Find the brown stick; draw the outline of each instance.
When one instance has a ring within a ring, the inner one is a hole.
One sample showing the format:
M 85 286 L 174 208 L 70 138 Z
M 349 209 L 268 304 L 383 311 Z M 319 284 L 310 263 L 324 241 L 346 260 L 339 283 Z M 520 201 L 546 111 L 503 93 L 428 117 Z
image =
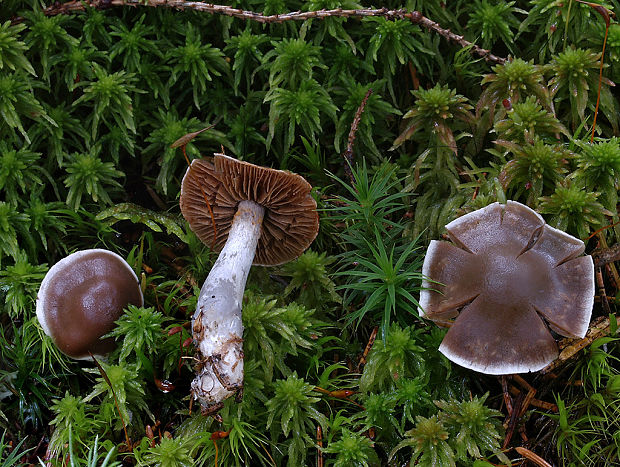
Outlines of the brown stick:
M 505 438 L 501 449 L 506 449 L 510 443 L 512 437 L 516 426 L 519 420 L 519 415 L 521 411 L 522 404 L 524 397 L 522 392 L 519 393 L 515 399 L 510 416 L 507 429 Z
M 597 118 L 599 108 L 601 91 L 602 79 L 603 63 L 608 35 L 608 31 L 610 26 L 610 11 L 603 6 L 594 3 L 581 0 L 576 0 L 580 3 L 586 4 L 596 10 L 603 18 L 606 24 L 605 34 L 604 37 L 600 62 L 599 73 L 598 86 L 597 99 L 593 122 L 593 124 L 590 142 L 591 144 L 594 138 Z
M 513 380 L 517 382 L 521 387 L 527 390 L 527 392 L 523 401 L 519 416 L 520 418 L 524 415 L 536 394 L 537 390 L 526 381 L 519 375 L 513 375 Z
M 510 417 L 511 415 L 512 417 L 512 412 L 513 410 L 511 398 L 508 389 L 508 376 L 504 375 L 500 377 L 501 381 L 503 396 L 507 411 Z
M 608 296 L 607 298 L 608 302 L 611 302 L 616 304 L 620 304 L 620 298 L 613 297 Z M 601 297 L 597 295 L 595 295 L 594 298 L 595 303 L 601 303 L 602 301 Z
M 593 252 L 593 256 L 594 262 L 595 267 L 600 267 L 609 263 L 615 262 L 620 260 L 620 242 L 611 247 L 600 250 L 597 252 Z
M 368 342 L 360 359 L 357 366 L 356 372 L 360 373 L 362 366 L 366 364 L 366 359 L 375 342 L 378 330 L 378 326 L 375 326 L 372 331 L 369 338 Z
M 316 433 L 317 437 L 317 448 L 316 463 L 317 467 L 324 467 L 323 450 L 323 440 L 322 429 L 320 425 L 317 425 Z
M 557 359 L 552 362 L 540 371 L 541 374 L 547 374 L 559 367 L 566 361 L 576 355 L 581 350 L 589 345 L 598 338 L 609 334 L 610 330 L 610 326 L 609 317 L 601 317 L 592 322 L 590 327 L 586 335 L 583 339 L 566 338 L 561 340 L 559 344 L 561 351 Z
M 412 83 L 413 90 L 418 90 L 420 86 L 419 80 L 417 76 L 417 72 L 416 69 L 411 61 L 408 61 L 408 66 Z
M 533 462 L 540 467 L 552 467 L 552 465 L 547 462 L 539 456 L 531 451 L 523 447 L 516 447 L 515 450 L 521 455 L 529 460 Z
M 556 413 L 558 412 L 558 408 L 556 404 L 551 403 L 534 398 L 529 401 L 529 405 L 546 410 Z M 509 391 L 511 395 L 516 396 L 521 392 L 518 388 L 514 386 L 510 386 Z
M 595 267 L 595 277 L 597 286 L 599 290 L 599 293 L 605 314 L 608 315 L 612 313 L 610 307 L 605 288 L 602 272 L 600 267 Z
M 611 262 L 606 265 L 610 268 L 611 275 L 615 283 L 620 283 L 620 275 L 618 272 L 614 262 Z M 604 250 L 609 248 L 606 239 L 605 235 L 601 232 L 596 234 L 598 241 L 599 247 Z M 613 227 L 616 223 L 612 223 L 609 227 Z
M 468 41 L 462 36 L 442 27 L 437 23 L 425 17 L 418 11 L 409 12 L 405 9 L 390 10 L 386 8 L 376 9 L 359 9 L 349 10 L 337 9 L 302 12 L 298 11 L 282 14 L 270 15 L 214 4 L 180 0 L 75 0 L 64 3 L 55 3 L 44 10 L 44 15 L 51 16 L 62 14 L 69 14 L 85 10 L 89 7 L 102 9 L 114 6 L 146 7 L 164 7 L 182 10 L 189 9 L 214 14 L 219 14 L 237 18 L 270 24 L 291 21 L 303 21 L 311 19 L 322 19 L 330 17 L 360 18 L 367 17 L 383 17 L 389 20 L 400 20 L 407 19 L 424 28 L 438 34 L 447 40 L 463 47 L 469 47 L 472 54 L 482 57 L 488 62 L 499 64 L 504 64 L 507 59 L 494 55 L 488 50 L 482 48 Z M 24 18 L 16 17 L 12 19 L 13 24 L 22 22 Z
M 367 103 L 369 96 L 373 93 L 372 89 L 368 89 L 357 110 L 351 125 L 348 137 L 347 148 L 343 154 L 344 162 L 344 171 L 348 178 L 352 186 L 355 186 L 356 181 L 352 171 L 353 159 L 354 154 L 353 149 L 355 138 L 361 119 L 361 117 Z

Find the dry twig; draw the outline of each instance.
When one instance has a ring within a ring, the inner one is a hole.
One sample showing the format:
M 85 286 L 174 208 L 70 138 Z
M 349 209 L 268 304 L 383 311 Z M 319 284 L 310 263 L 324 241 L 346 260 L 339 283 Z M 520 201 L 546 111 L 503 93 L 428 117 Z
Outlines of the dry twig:
M 443 37 L 447 40 L 463 47 L 469 47 L 472 54 L 482 57 L 488 62 L 499 64 L 504 64 L 507 59 L 492 54 L 490 50 L 484 49 L 468 41 L 462 36 L 442 27 L 437 23 L 423 16 L 420 12 L 403 9 L 390 10 L 386 8 L 374 9 L 361 9 L 347 10 L 341 9 L 323 10 L 302 12 L 298 11 L 274 15 L 265 15 L 261 13 L 243 10 L 224 5 L 180 0 L 74 0 L 64 3 L 56 2 L 44 10 L 45 15 L 52 16 L 62 14 L 70 14 L 92 8 L 102 9 L 119 6 L 142 7 L 164 7 L 182 10 L 188 9 L 213 14 L 219 14 L 237 18 L 270 24 L 291 21 L 303 21 L 311 19 L 322 19 L 330 17 L 360 18 L 367 17 L 383 17 L 389 20 L 400 20 L 407 19 L 418 25 Z M 23 17 L 14 17 L 11 23 L 15 24 L 24 21 Z
M 506 449 L 510 443 L 510 441 L 514 433 L 514 431 L 520 418 L 519 414 L 520 414 L 523 403 L 524 397 L 522 392 L 519 392 L 513 402 L 512 406 L 512 410 L 509 414 L 508 425 L 507 425 L 505 438 L 501 449 Z
M 605 288 L 602 272 L 600 267 L 595 267 L 595 277 L 597 286 L 599 290 L 599 294 L 603 308 L 606 315 L 611 314 L 611 310 Z
M 530 401 L 529 400 L 529 405 L 535 407 L 539 408 L 556 413 L 558 412 L 558 408 L 556 404 L 551 403 L 537 399 L 532 397 Z M 516 397 L 521 391 L 518 387 L 512 386 L 509 386 L 509 391 L 511 395 Z
M 316 432 L 317 438 L 316 436 L 317 443 L 316 466 L 319 467 L 324 467 L 323 450 L 323 440 L 322 429 L 320 425 L 317 425 Z
M 368 342 L 360 359 L 355 372 L 360 373 L 362 368 L 366 363 L 367 357 L 375 342 L 378 330 L 378 326 L 375 326 L 372 331 L 369 338 Z
M 594 262 L 595 267 L 600 267 L 607 264 L 620 260 L 620 243 L 618 243 L 608 248 L 593 252 L 593 256 Z
M 539 456 L 528 449 L 521 447 L 516 447 L 515 450 L 521 455 L 526 458 L 540 467 L 552 467 L 552 465 L 547 462 Z
M 567 338 L 561 340 L 559 346 L 561 351 L 557 359 L 552 362 L 540 371 L 540 374 L 548 374 L 564 364 L 568 360 L 575 356 L 580 351 L 592 343 L 592 342 L 600 337 L 606 336 L 610 331 L 610 324 L 609 317 L 600 317 L 592 323 L 586 335 L 583 339 Z
M 353 159 L 354 152 L 353 151 L 353 146 L 355 141 L 355 137 L 361 120 L 361 117 L 367 103 L 369 96 L 373 93 L 372 89 L 368 89 L 357 110 L 351 125 L 346 149 L 343 154 L 344 162 L 344 171 L 353 187 L 356 181 L 352 171 Z
M 536 389 L 532 386 L 519 375 L 513 375 L 513 380 L 518 383 L 521 387 L 527 391 L 525 395 L 519 415 L 520 417 L 524 415 L 536 394 Z
M 610 276 L 613 280 L 615 284 L 620 283 L 620 275 L 613 261 L 620 258 L 616 258 L 612 260 L 613 256 L 608 256 L 611 260 L 605 264 L 606 268 L 609 268 Z M 598 232 L 596 235 L 598 241 L 598 245 L 600 249 L 598 252 L 603 252 L 617 248 L 616 246 L 609 248 L 605 236 L 602 232 Z M 593 253 L 595 262 L 597 262 L 596 258 L 597 256 L 597 252 L 596 249 Z M 609 227 L 612 227 L 616 224 L 610 224 Z

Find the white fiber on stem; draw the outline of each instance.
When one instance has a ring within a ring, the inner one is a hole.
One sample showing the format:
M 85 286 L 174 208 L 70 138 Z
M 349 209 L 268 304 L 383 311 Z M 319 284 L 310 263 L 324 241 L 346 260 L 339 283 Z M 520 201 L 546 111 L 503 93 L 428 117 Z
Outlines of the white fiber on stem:
M 263 207 L 251 201 L 241 201 L 238 207 L 225 245 L 202 287 L 192 321 L 193 339 L 199 351 L 197 375 L 191 385 L 194 397 L 199 400 L 204 411 L 217 410 L 223 401 L 243 389 L 243 351 L 242 344 L 243 328 L 241 311 L 244 291 L 249 271 L 252 264 L 261 230 L 264 213 Z

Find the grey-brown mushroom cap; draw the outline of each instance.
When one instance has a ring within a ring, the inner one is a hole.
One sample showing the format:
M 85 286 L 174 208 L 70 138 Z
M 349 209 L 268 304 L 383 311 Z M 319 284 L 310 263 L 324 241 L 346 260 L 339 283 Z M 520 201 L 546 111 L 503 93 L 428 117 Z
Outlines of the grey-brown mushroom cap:
M 194 160 L 188 169 L 182 182 L 180 201 L 181 211 L 193 231 L 203 243 L 220 251 L 226 242 L 239 202 L 246 200 L 252 201 L 266 208 L 261 231 L 253 264 L 269 266 L 282 264 L 299 257 L 317 236 L 319 224 L 316 203 L 310 193 L 312 187 L 300 176 L 287 171 L 261 167 L 220 154 L 215 154 L 212 161 L 204 159 Z M 215 232 L 213 226 L 215 220 Z
M 113 329 L 115 321 L 119 319 L 127 305 L 143 306 L 143 298 L 137 276 L 123 258 L 111 251 L 100 249 L 91 249 L 76 252 L 59 261 L 48 272 L 42 282 L 37 295 L 36 311 L 38 320 L 46 334 L 50 336 L 61 351 L 72 358 L 79 359 L 89 358 L 89 351 L 95 355 L 105 355 L 115 347 L 112 339 L 99 339 Z
M 451 242 L 431 241 L 423 266 L 425 288 L 420 297 L 420 314 L 440 325 L 451 326 L 439 349 L 449 358 L 464 367 L 490 374 L 506 374 L 539 370 L 558 356 L 558 349 L 549 329 L 565 336 L 583 337 L 587 330 L 593 305 L 594 289 L 593 263 L 590 256 L 580 256 L 584 250 L 583 242 L 561 231 L 548 226 L 536 212 L 519 203 L 509 201 L 505 206 L 496 203 L 457 219 L 446 226 Z

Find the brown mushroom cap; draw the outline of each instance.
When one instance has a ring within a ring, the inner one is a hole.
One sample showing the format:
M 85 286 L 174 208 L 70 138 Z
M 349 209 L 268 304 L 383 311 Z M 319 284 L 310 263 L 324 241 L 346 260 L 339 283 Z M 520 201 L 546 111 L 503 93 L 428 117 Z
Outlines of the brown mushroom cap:
M 450 328 L 439 348 L 448 358 L 465 367 L 488 374 L 506 374 L 539 370 L 558 357 L 558 347 L 549 329 L 565 336 L 583 337 L 587 330 L 593 305 L 594 289 L 593 263 L 591 256 L 580 256 L 584 250 L 583 242 L 546 224 L 536 212 L 517 202 L 510 201 L 505 205 L 495 203 L 457 219 L 446 226 L 451 242 L 432 241 L 424 261 L 423 274 L 429 279 L 422 284 L 430 289 L 421 292 L 420 305 L 422 315 Z
M 265 208 L 262 230 L 254 259 L 254 264 L 267 266 L 283 264 L 301 255 L 318 234 L 318 216 L 316 210 L 316 203 L 310 194 L 311 186 L 300 176 L 287 171 L 261 167 L 220 154 L 215 154 L 212 162 L 204 159 L 194 160 L 188 169 L 182 183 L 180 202 L 181 211 L 193 230 L 203 243 L 220 251 L 226 242 L 239 202 L 246 200 L 253 201 Z M 213 220 L 205 199 L 205 195 L 213 212 Z M 214 243 L 213 221 L 214 219 L 217 233 Z
M 112 252 L 100 249 L 91 249 L 76 252 L 56 263 L 48 272 L 42 282 L 38 293 L 36 310 L 38 319 L 46 333 L 50 336 L 61 351 L 72 358 L 81 359 L 89 357 L 88 352 L 98 355 L 103 355 L 115 348 L 113 339 L 100 340 L 100 337 L 112 330 L 115 321 L 119 319 L 125 307 L 129 304 L 143 306 L 143 298 L 137 276 L 123 258 Z

